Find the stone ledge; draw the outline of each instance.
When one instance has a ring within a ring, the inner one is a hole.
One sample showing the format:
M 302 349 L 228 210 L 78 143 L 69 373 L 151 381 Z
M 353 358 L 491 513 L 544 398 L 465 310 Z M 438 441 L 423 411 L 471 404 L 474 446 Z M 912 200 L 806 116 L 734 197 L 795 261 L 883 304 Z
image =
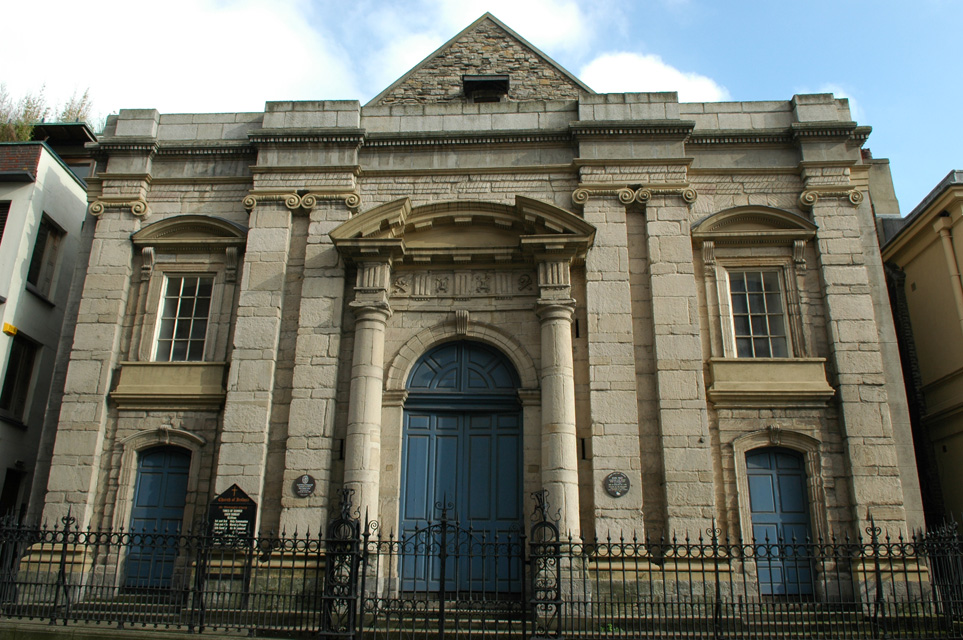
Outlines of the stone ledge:
M 827 382 L 824 358 L 712 358 L 708 361 L 711 383 L 707 390 L 708 399 L 717 407 L 735 408 L 742 407 L 774 407 L 823 406 L 835 395 L 835 391 Z
M 117 387 L 109 394 L 120 410 L 137 410 L 160 409 L 171 410 L 218 410 L 223 406 L 226 394 L 224 379 L 227 366 L 226 362 L 122 362 Z

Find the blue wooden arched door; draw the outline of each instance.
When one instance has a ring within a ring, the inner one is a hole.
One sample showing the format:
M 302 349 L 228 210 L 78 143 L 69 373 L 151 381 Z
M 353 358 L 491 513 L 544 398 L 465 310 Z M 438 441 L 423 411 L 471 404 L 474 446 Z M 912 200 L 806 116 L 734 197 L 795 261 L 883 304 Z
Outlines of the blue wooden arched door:
M 177 536 L 181 530 L 185 506 L 191 456 L 189 452 L 177 447 L 156 447 L 139 454 L 130 524 L 131 544 L 127 559 L 126 586 L 141 588 L 166 588 L 170 586 L 179 544 Z
M 470 527 L 474 540 L 495 540 L 518 534 L 521 523 L 522 420 L 517 395 L 518 377 L 514 368 L 504 355 L 484 345 L 469 341 L 443 344 L 427 352 L 414 366 L 408 380 L 408 395 L 405 405 L 400 525 L 403 539 L 439 518 L 438 506 L 446 502 L 452 506 L 447 516 L 464 527 Z M 437 588 L 437 579 L 426 565 L 408 565 L 404 582 L 405 589 Z M 506 585 L 483 585 L 502 590 Z M 501 572 L 507 580 L 512 570 Z
M 757 547 L 760 587 L 764 595 L 812 595 L 812 568 L 807 545 L 810 540 L 809 504 L 806 487 L 806 476 L 803 456 L 799 453 L 785 448 L 764 448 L 747 452 L 746 459 L 753 540 Z

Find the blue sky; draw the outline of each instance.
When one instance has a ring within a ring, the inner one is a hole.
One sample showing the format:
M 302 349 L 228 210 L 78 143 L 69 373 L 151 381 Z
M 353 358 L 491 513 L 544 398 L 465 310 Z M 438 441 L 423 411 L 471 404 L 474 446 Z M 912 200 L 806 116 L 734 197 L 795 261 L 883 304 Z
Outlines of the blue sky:
M 4 8 L 5 22 L 26 27 L 7 31 L 0 41 L 0 79 L 14 97 L 44 88 L 49 102 L 58 103 L 88 87 L 99 116 L 125 108 L 157 108 L 162 112 L 261 111 L 265 101 L 295 99 L 369 99 L 487 10 L 599 92 L 679 90 L 681 100 L 787 100 L 797 93 L 830 91 L 851 100 L 855 119 L 874 128 L 867 144 L 877 158 L 888 156 L 903 214 L 907 214 L 950 169 L 963 169 L 963 84 L 958 77 L 963 0 L 848 0 L 797 2 L 678 0 L 409 0 L 391 3 L 380 0 L 167 0 L 162 4 L 123 0 L 89 0 L 80 7 L 65 0 L 47 0 L 41 7 L 21 2 Z

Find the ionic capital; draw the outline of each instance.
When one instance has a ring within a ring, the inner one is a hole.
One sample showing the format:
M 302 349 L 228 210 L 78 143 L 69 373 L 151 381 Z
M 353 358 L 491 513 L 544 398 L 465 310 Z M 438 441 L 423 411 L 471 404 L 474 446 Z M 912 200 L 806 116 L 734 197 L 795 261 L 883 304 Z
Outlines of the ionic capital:
M 687 204 L 693 204 L 697 198 L 697 192 L 686 183 L 656 183 L 632 189 L 628 186 L 606 185 L 595 185 L 581 184 L 573 193 L 572 198 L 574 203 L 584 205 L 592 197 L 617 197 L 622 204 L 626 205 L 636 202 L 645 204 L 654 196 L 674 195 L 680 197 Z
M 858 206 L 863 202 L 864 196 L 862 192 L 856 189 L 842 190 L 835 189 L 831 190 L 827 189 L 810 189 L 802 192 L 799 197 L 798 201 L 800 208 L 807 211 L 811 211 L 820 199 L 828 198 L 843 199 L 848 200 L 852 206 Z
M 361 197 L 357 192 L 351 191 L 334 190 L 330 191 L 310 191 L 301 195 L 289 192 L 255 191 L 246 196 L 243 201 L 243 205 L 249 213 L 261 202 L 282 202 L 290 210 L 304 209 L 310 211 L 321 201 L 332 200 L 340 200 L 344 202 L 345 206 L 352 210 L 356 210 L 361 205 Z
M 100 217 L 107 209 L 114 209 L 129 210 L 130 214 L 138 218 L 145 219 L 149 216 L 151 212 L 145 200 L 141 199 L 132 200 L 128 199 L 122 199 L 102 198 L 96 200 L 89 205 L 88 212 L 95 217 Z

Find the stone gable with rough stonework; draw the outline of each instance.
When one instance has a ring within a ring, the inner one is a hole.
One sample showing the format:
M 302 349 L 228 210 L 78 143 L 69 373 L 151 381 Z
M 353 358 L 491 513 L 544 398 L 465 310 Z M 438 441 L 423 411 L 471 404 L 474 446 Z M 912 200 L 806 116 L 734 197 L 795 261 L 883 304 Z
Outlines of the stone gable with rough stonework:
M 461 101 L 465 99 L 462 87 L 462 75 L 510 75 L 510 86 L 507 101 L 577 99 L 587 92 L 558 68 L 490 19 L 484 19 L 414 70 L 408 77 L 370 104 L 383 105 L 406 103 L 429 103 Z

